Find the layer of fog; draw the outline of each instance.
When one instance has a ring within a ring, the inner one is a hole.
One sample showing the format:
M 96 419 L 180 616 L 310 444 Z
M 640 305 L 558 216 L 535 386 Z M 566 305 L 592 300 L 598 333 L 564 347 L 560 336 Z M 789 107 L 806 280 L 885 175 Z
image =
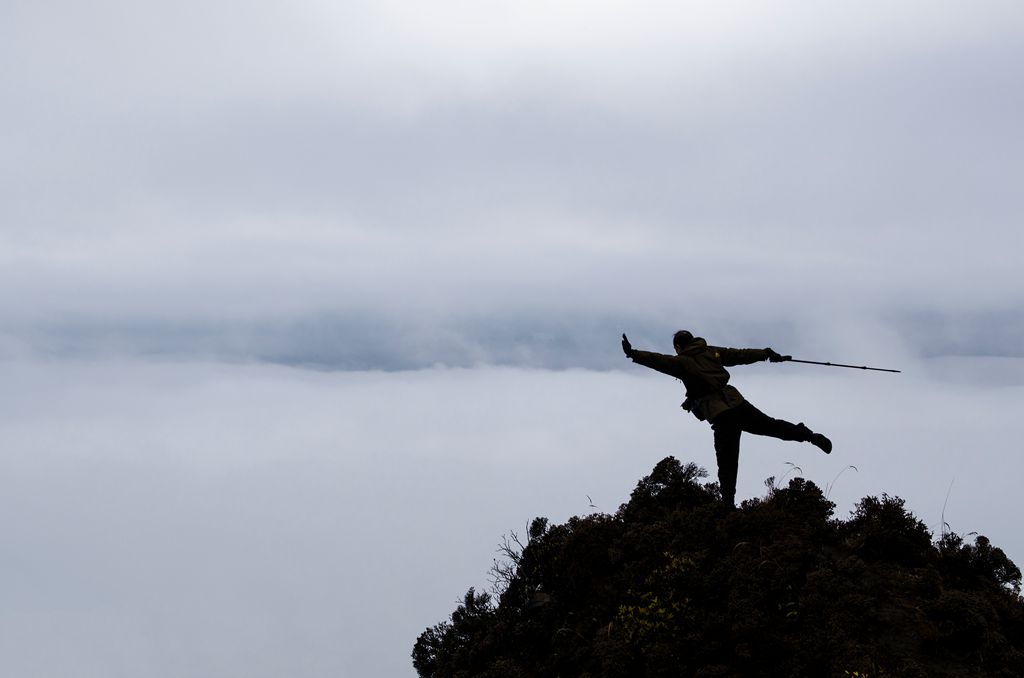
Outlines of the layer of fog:
M 9 671 L 25 675 L 130 676 L 412 675 L 408 654 L 418 632 L 446 617 L 467 587 L 487 588 L 487 572 L 501 537 L 540 514 L 557 521 L 596 510 L 612 513 L 657 461 L 669 454 L 715 471 L 710 429 L 681 412 L 679 383 L 623 361 L 623 370 L 599 372 L 490 368 L 381 372 L 317 372 L 269 366 L 196 363 L 6 362 L 0 366 L 5 385 L 0 410 L 0 446 L 3 450 L 0 537 L 6 545 L 0 644 Z M 1020 561 L 1024 550 L 1016 525 L 1019 466 L 1009 447 L 1015 438 L 1016 405 L 1024 393 L 1024 366 L 1019 359 L 948 359 L 900 364 L 902 375 L 766 363 L 734 369 L 734 381 L 763 411 L 826 431 L 837 447 L 830 457 L 813 447 L 748 436 L 744 439 L 738 495 L 761 496 L 765 478 L 801 474 L 828 489 L 841 517 L 865 494 L 898 494 L 932 530 L 980 531 Z

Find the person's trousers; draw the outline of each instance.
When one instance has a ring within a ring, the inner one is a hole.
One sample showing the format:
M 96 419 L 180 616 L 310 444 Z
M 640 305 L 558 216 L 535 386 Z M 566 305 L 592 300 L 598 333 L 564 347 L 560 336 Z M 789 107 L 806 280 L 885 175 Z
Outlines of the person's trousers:
M 787 421 L 770 417 L 759 410 L 749 402 L 745 401 L 739 405 L 717 415 L 711 424 L 714 431 L 714 442 L 718 467 L 718 476 L 723 502 L 728 505 L 734 504 L 737 478 L 740 439 L 743 432 L 772 437 L 784 440 L 809 441 L 812 432 L 802 424 L 794 424 Z

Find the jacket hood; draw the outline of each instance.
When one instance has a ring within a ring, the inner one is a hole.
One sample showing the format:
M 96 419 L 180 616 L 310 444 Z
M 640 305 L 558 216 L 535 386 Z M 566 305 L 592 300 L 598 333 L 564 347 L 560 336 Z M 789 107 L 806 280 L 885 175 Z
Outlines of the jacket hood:
M 705 339 L 700 337 L 696 337 L 685 346 L 682 349 L 679 353 L 681 355 L 690 355 L 702 352 L 708 347 Z

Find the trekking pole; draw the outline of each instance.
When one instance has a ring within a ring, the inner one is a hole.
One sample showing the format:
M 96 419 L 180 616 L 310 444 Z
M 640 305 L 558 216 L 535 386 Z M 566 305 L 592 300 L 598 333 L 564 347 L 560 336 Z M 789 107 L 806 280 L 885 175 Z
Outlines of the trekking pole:
M 793 362 L 800 363 L 847 368 L 867 370 L 880 371 L 894 373 L 900 373 L 900 370 L 854 365 L 806 360 L 794 359 L 790 359 L 789 362 Z

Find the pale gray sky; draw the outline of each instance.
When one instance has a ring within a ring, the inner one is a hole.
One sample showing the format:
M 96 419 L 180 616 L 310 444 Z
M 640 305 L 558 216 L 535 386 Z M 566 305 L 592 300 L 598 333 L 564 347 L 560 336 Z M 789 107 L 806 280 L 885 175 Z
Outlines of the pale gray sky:
M 733 380 L 762 410 L 822 429 L 837 443 L 831 458 L 811 448 L 747 438 L 741 462 L 740 494 L 751 496 L 791 461 L 823 487 L 851 463 L 832 491 L 842 516 L 865 494 L 898 493 L 935 530 L 945 518 L 958 532 L 980 531 L 1022 562 L 1024 545 L 1016 530 L 1017 421 L 1024 387 L 1024 282 L 1020 247 L 1024 9 L 1016 2 L 740 2 L 719 6 L 672 2 L 291 2 L 13 2 L 0 8 L 0 399 L 1 537 L 5 674 L 102 676 L 413 675 L 408 654 L 418 632 L 445 617 L 468 586 L 482 586 L 499 537 L 541 514 L 558 521 L 588 510 L 585 494 L 609 512 L 668 453 L 713 469 L 710 430 L 678 410 L 679 384 L 624 361 L 617 342 L 623 330 L 641 347 L 668 351 L 671 332 L 685 326 L 717 343 L 772 347 L 801 357 L 903 368 L 902 376 L 784 365 L 737 368 Z

